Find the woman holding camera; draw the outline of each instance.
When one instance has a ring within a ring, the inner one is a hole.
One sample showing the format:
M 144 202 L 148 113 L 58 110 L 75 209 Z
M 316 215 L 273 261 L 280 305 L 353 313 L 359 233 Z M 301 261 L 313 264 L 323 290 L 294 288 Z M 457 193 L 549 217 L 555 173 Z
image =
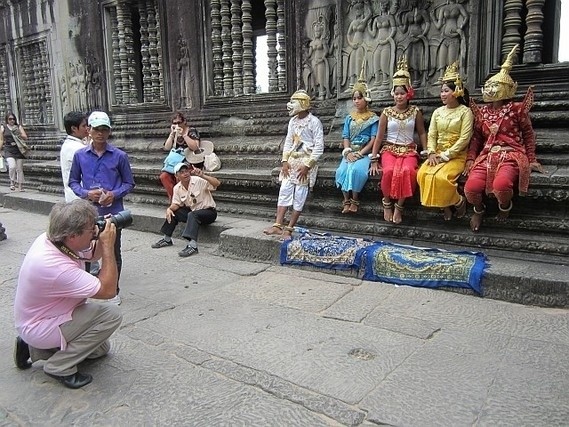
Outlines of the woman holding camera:
M 165 158 L 163 168 L 159 177 L 161 184 L 166 190 L 170 203 L 173 195 L 173 189 L 177 182 L 174 172 L 175 165 L 183 161 L 185 150 L 189 148 L 192 151 L 198 150 L 200 137 L 198 131 L 193 127 L 189 127 L 185 118 L 181 112 L 176 112 L 172 118 L 171 122 L 170 133 L 163 146 L 163 151 L 169 151 L 169 155 Z
M 15 192 L 17 184 L 18 191 L 24 191 L 23 186 L 24 179 L 23 164 L 25 157 L 15 139 L 26 141 L 28 137 L 22 125 L 18 123 L 16 116 L 10 112 L 6 116 L 6 123 L 0 126 L 0 152 L 3 148 L 8 165 L 10 181 L 10 189 Z

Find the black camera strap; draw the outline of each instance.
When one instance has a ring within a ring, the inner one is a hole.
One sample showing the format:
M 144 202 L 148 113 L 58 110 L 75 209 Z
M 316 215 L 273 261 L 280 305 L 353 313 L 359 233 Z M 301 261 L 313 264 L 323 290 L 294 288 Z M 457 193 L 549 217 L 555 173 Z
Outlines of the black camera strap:
M 77 260 L 88 261 L 92 261 L 92 259 L 90 258 L 83 258 L 78 255 L 62 243 L 56 243 L 52 242 L 56 248 L 58 248 L 61 252 L 65 254 L 71 258 Z M 96 246 L 96 241 L 91 249 L 92 253 L 94 253 Z

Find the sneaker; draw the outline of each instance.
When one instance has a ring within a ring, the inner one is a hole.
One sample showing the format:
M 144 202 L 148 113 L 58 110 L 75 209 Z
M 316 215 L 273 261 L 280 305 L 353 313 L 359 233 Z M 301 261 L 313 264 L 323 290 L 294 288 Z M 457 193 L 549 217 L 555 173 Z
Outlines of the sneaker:
M 98 300 L 98 302 L 105 303 L 120 305 L 122 301 L 120 295 L 116 295 L 115 297 L 108 299 L 104 299 Z
M 198 249 L 190 246 L 188 246 L 178 253 L 180 257 L 188 257 L 195 254 L 198 254 Z
M 163 238 L 150 246 L 153 248 L 162 248 L 170 246 L 174 245 L 172 244 L 174 243 L 170 240 L 171 241 L 167 241 Z

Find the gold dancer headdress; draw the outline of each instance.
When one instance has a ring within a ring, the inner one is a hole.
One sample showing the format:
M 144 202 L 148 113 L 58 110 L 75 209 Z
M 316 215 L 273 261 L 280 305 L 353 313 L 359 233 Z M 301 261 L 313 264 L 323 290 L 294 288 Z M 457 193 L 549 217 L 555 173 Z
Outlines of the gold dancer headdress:
M 513 60 L 519 48 L 519 44 L 516 44 L 507 56 L 498 73 L 487 80 L 482 91 L 484 102 L 490 102 L 504 100 L 513 98 L 517 89 L 517 83 L 513 81 L 509 73 L 513 65 Z
M 460 75 L 458 71 L 459 66 L 456 60 L 455 62 L 448 66 L 447 67 L 444 74 L 440 80 L 442 84 L 449 82 L 454 83 L 455 87 L 453 94 L 456 98 L 460 97 L 464 95 L 464 90 L 462 80 Z
M 371 93 L 368 87 L 366 79 L 364 73 L 366 63 L 365 59 L 362 64 L 360 75 L 358 79 L 357 83 L 354 84 L 352 91 L 352 96 L 356 91 L 360 92 L 368 103 L 372 101 L 371 97 Z
M 410 74 L 408 70 L 408 64 L 406 56 L 401 56 L 397 63 L 397 70 L 393 76 L 392 89 L 391 93 L 393 97 L 393 92 L 396 87 L 401 86 L 405 87 L 408 95 L 408 99 L 412 99 L 414 95 L 414 90 L 411 83 L 411 78 Z

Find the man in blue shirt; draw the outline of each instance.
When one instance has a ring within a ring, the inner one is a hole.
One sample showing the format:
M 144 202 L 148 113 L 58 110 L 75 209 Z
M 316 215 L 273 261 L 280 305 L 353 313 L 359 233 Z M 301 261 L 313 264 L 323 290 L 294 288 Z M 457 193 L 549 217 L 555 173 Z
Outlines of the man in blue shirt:
M 78 197 L 89 200 L 97 207 L 99 215 L 116 214 L 124 209 L 123 197 L 134 189 L 135 183 L 127 154 L 107 142 L 111 132 L 111 123 L 107 114 L 100 111 L 94 111 L 88 118 L 91 143 L 86 147 L 77 151 L 74 155 L 69 178 L 69 186 Z M 121 230 L 117 228 L 117 234 L 115 242 L 115 256 L 120 279 L 122 263 L 121 248 Z M 120 305 L 119 284 L 117 280 L 117 296 L 109 301 Z

